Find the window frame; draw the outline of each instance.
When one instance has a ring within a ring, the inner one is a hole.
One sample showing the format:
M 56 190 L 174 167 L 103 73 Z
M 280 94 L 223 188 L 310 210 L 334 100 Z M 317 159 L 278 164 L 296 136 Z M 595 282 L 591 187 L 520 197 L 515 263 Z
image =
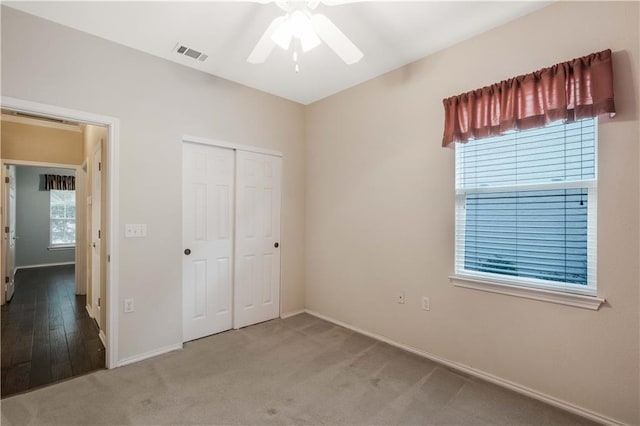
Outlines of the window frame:
M 53 243 L 53 229 L 52 222 L 55 220 L 62 220 L 69 221 L 73 220 L 74 224 L 77 224 L 77 195 L 75 190 L 55 190 L 53 189 L 49 191 L 49 242 L 48 250 L 52 251 L 57 250 L 73 249 L 76 247 L 77 239 L 76 228 L 74 228 L 74 243 Z M 74 215 L 73 219 L 66 217 L 66 210 L 65 212 L 65 218 L 54 218 L 52 215 L 52 196 L 54 191 L 57 192 L 65 192 L 63 193 L 71 192 L 73 193 L 74 205 Z
M 597 116 L 593 120 L 594 130 L 594 178 L 585 180 L 564 182 L 556 181 L 536 183 L 484 186 L 469 188 L 463 188 L 460 183 L 459 164 L 464 151 L 460 146 L 456 146 L 455 163 L 456 176 L 455 181 L 454 274 L 448 278 L 456 286 L 533 299 L 597 310 L 606 299 L 597 296 L 597 206 L 599 130 Z M 468 194 L 550 190 L 557 189 L 585 188 L 587 192 L 587 285 L 561 282 L 555 285 L 554 281 L 469 270 L 464 269 L 466 210 L 466 198 Z

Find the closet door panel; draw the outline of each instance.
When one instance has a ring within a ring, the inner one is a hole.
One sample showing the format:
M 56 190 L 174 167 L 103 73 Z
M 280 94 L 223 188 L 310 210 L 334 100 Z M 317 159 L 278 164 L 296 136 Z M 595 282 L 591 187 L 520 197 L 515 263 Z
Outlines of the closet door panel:
M 234 314 L 234 328 L 239 328 L 278 317 L 280 313 L 280 226 L 281 180 L 282 159 L 276 156 L 242 151 L 236 151 L 236 272 Z
M 232 325 L 233 254 L 234 220 L 234 150 L 190 143 L 184 143 L 183 151 L 183 341 L 192 340 L 230 329 Z

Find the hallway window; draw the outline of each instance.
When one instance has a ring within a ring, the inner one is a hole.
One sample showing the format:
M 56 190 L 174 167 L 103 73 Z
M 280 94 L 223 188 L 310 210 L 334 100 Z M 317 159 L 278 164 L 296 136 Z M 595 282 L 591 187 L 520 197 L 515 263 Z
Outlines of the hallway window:
M 51 247 L 73 247 L 75 243 L 75 191 L 63 190 L 50 190 L 50 243 Z

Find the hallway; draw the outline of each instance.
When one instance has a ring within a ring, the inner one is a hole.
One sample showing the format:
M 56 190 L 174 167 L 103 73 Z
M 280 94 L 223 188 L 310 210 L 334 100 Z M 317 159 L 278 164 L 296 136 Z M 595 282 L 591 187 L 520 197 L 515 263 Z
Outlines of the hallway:
M 105 367 L 105 352 L 104 347 L 98 336 L 98 327 L 86 311 L 86 296 L 75 296 L 74 281 L 74 265 L 59 266 L 18 270 L 15 279 L 16 284 L 15 293 L 11 301 L 3 306 L 1 312 L 1 396 L 4 397 L 92 371 Z

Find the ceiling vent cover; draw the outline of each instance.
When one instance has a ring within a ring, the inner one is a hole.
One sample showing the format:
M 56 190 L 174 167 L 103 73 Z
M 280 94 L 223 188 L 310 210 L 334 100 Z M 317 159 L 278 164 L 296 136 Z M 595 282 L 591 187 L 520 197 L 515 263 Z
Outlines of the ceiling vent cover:
M 177 43 L 174 50 L 177 54 L 201 61 L 201 62 L 205 61 L 209 56 L 201 52 L 194 49 L 181 44 L 182 43 Z

